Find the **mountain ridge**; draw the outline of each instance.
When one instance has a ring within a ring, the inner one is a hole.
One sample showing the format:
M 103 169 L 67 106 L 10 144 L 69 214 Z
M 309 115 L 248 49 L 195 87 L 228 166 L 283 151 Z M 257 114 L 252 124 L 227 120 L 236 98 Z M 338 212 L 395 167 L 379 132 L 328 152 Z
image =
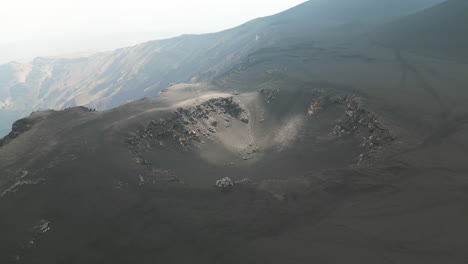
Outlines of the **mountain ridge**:
M 344 19 L 325 1 L 310 1 L 276 15 L 256 19 L 237 27 L 216 33 L 197 35 L 185 35 L 165 40 L 152 41 L 107 53 L 101 53 L 85 58 L 65 59 L 39 58 L 20 67 L 3 65 L 0 71 L 0 105 L 4 105 L 8 99 L 10 105 L 0 107 L 0 112 L 4 115 L 19 117 L 28 115 L 31 111 L 49 109 L 61 109 L 72 106 L 81 105 L 99 109 L 109 109 L 130 101 L 145 97 L 151 97 L 172 83 L 180 83 L 206 81 L 228 70 L 251 53 L 261 48 L 274 45 L 280 41 L 305 38 L 312 36 L 327 27 L 346 22 L 350 19 L 365 18 L 363 14 L 355 14 Z M 413 11 L 440 1 L 418 1 L 411 5 Z M 364 7 L 373 1 L 366 0 L 354 1 Z M 313 19 L 308 23 L 310 14 L 320 14 L 322 18 Z M 325 12 L 316 11 L 315 5 L 326 7 Z M 3 122 L 3 135 L 9 128 L 8 122 Z M 333 18 L 334 22 L 319 22 L 328 17 Z M 401 14 L 402 10 L 395 10 L 390 16 Z M 398 3 L 381 3 L 380 4 L 398 6 Z M 306 35 L 293 33 L 299 31 L 306 32 Z M 29 77 L 18 78 L 17 75 Z M 292 27 L 298 30 L 287 30 Z

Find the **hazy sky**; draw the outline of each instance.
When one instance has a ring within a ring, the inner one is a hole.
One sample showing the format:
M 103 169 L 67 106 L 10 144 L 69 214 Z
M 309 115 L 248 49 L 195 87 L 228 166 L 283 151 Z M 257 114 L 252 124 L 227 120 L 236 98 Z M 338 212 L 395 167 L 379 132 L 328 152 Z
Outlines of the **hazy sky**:
M 152 40 L 176 36 L 181 34 L 214 32 L 233 27 L 257 17 L 271 15 L 288 9 L 307 0 L 166 0 L 30 0 L 0 0 L 0 64 L 14 60 L 22 62 L 27 62 L 38 56 L 52 56 L 77 53 L 111 50 Z M 422 2 L 439 2 L 444 0 L 407 0 L 409 7 L 411 2 L 417 6 Z M 340 0 L 349 4 L 352 0 Z M 381 3 L 388 0 L 375 1 Z
M 195 33 L 215 31 L 235 26 L 256 17 L 274 14 L 305 1 L 301 0 L 170 0 L 166 1 L 158 0 L 2 0 L 0 7 L 0 43 L 34 39 L 38 37 L 56 37 L 65 33 L 70 34 L 85 34 L 89 35 L 106 33 L 151 32 L 166 35 L 175 35 L 183 33 Z
M 155 39 L 165 38 L 187 33 L 202 33 L 213 32 L 233 27 L 257 17 L 275 14 L 301 3 L 306 0 L 170 0 L 166 1 L 158 0 L 0 0 L 0 64 L 14 60 L 22 62 L 27 62 L 38 56 L 51 56 L 82 52 L 112 50 L 121 47 L 128 46 Z

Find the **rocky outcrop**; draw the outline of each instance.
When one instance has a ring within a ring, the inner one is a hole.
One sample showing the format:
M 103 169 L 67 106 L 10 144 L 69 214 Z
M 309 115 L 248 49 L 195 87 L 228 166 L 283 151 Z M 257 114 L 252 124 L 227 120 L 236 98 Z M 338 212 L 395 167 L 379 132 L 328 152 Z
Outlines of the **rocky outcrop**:
M 226 177 L 216 181 L 215 186 L 220 189 L 223 190 L 227 190 L 231 189 L 234 185 L 233 181 L 228 177 Z
M 312 116 L 317 114 L 321 111 L 328 101 L 328 97 L 325 96 L 325 94 L 324 90 L 318 90 L 318 89 L 313 91 L 313 99 L 309 106 L 308 110 L 307 111 L 307 115 Z
M 366 109 L 363 105 L 359 98 L 354 96 L 347 95 L 334 97 L 329 100 L 334 104 L 339 104 L 345 106 L 345 114 L 335 126 L 333 130 L 332 134 L 337 136 L 350 135 L 365 129 L 366 135 L 363 139 L 361 146 L 368 147 L 373 150 L 381 149 L 383 146 L 389 143 L 394 139 L 387 128 L 384 127 L 380 122 L 376 114 Z
M 277 89 L 271 89 L 263 88 L 259 90 L 260 95 L 262 95 L 262 96 L 268 104 L 273 103 L 273 102 L 278 96 L 280 91 Z
M 205 143 L 205 140 L 212 141 L 211 136 L 216 133 L 218 127 L 224 125 L 225 128 L 229 128 L 232 119 L 236 119 L 245 123 L 249 123 L 249 117 L 246 111 L 231 97 L 223 98 L 223 97 L 212 99 L 193 107 L 178 108 L 169 119 L 161 119 L 158 121 L 152 121 L 144 128 L 136 132 L 135 136 L 127 138 L 127 142 L 136 153 L 141 148 L 147 148 L 151 146 L 165 146 L 168 140 L 177 142 L 182 147 L 187 147 L 191 145 L 195 142 L 201 143 Z
M 394 139 L 390 132 L 379 120 L 378 116 L 374 113 L 366 108 L 359 97 L 352 95 L 345 94 L 338 95 L 327 92 L 321 89 L 313 90 L 312 100 L 306 113 L 310 116 L 317 115 L 322 111 L 329 107 L 336 106 L 344 107 L 344 112 L 342 117 L 336 123 L 330 135 L 338 137 L 351 136 L 358 136 L 362 137 L 361 147 L 368 149 L 358 157 L 358 164 L 363 164 L 364 161 L 371 159 L 372 155 L 381 150 L 387 145 L 391 143 Z
M 33 125 L 37 122 L 37 119 L 30 118 L 28 117 L 29 118 L 24 118 L 17 121 L 12 125 L 12 131 L 6 136 L 2 139 L 0 139 L 0 147 L 7 144 L 20 135 L 26 132 L 31 129 Z
M 153 120 L 145 127 L 137 131 L 133 136 L 127 137 L 126 141 L 131 151 L 135 156 L 135 160 L 137 164 L 146 168 L 150 175 L 165 175 L 169 182 L 181 182 L 176 176 L 169 173 L 161 173 L 162 168 L 157 168 L 143 157 L 142 152 L 158 149 L 176 149 L 180 151 L 188 151 L 197 144 L 204 144 L 215 141 L 214 136 L 217 132 L 217 129 L 229 129 L 234 119 L 244 123 L 249 123 L 249 116 L 247 112 L 239 103 L 234 101 L 233 97 L 219 97 L 204 102 L 195 106 L 178 108 L 167 118 L 157 121 Z

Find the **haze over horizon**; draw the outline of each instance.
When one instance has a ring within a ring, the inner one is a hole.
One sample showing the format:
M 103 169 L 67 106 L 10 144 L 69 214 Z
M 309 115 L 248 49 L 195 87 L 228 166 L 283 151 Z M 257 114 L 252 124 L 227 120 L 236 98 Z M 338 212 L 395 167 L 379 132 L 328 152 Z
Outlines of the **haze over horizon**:
M 0 27 L 0 64 L 12 61 L 27 62 L 38 56 L 56 56 L 75 53 L 104 51 L 137 44 L 141 42 L 157 39 L 172 37 L 183 34 L 192 34 L 209 33 L 231 28 L 255 18 L 275 14 L 306 1 L 303 0 L 281 1 L 277 0 L 271 1 L 260 0 L 254 1 L 241 0 L 235 1 L 230 0 L 220 1 L 206 0 L 191 2 L 180 0 L 164 1 L 137 0 L 130 2 L 123 0 L 112 1 L 108 0 L 98 1 L 84 0 L 79 2 L 68 0 L 64 1 L 54 0 L 37 1 L 27 0 L 20 2 L 4 2 L 0 14 L 0 24 L 5 26 Z

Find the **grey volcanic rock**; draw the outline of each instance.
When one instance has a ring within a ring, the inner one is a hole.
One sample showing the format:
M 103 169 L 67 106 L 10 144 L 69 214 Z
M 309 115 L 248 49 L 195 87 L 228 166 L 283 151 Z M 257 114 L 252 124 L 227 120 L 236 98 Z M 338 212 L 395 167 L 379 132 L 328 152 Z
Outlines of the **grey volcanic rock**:
M 246 110 L 241 107 L 238 103 L 234 102 L 233 97 L 221 97 L 208 100 L 193 107 L 180 107 L 169 117 L 156 122 L 153 120 L 143 129 L 136 132 L 136 135 L 127 139 L 128 144 L 133 148 L 136 154 L 143 150 L 148 150 L 154 147 L 162 147 L 166 148 L 177 142 L 180 148 L 186 149 L 195 143 L 204 143 L 205 140 L 212 140 L 210 136 L 215 133 L 218 120 L 231 120 L 234 118 L 241 121 L 246 119 L 245 114 Z
M 232 188 L 234 185 L 233 181 L 228 177 L 226 177 L 216 181 L 215 186 L 220 189 L 225 190 Z

